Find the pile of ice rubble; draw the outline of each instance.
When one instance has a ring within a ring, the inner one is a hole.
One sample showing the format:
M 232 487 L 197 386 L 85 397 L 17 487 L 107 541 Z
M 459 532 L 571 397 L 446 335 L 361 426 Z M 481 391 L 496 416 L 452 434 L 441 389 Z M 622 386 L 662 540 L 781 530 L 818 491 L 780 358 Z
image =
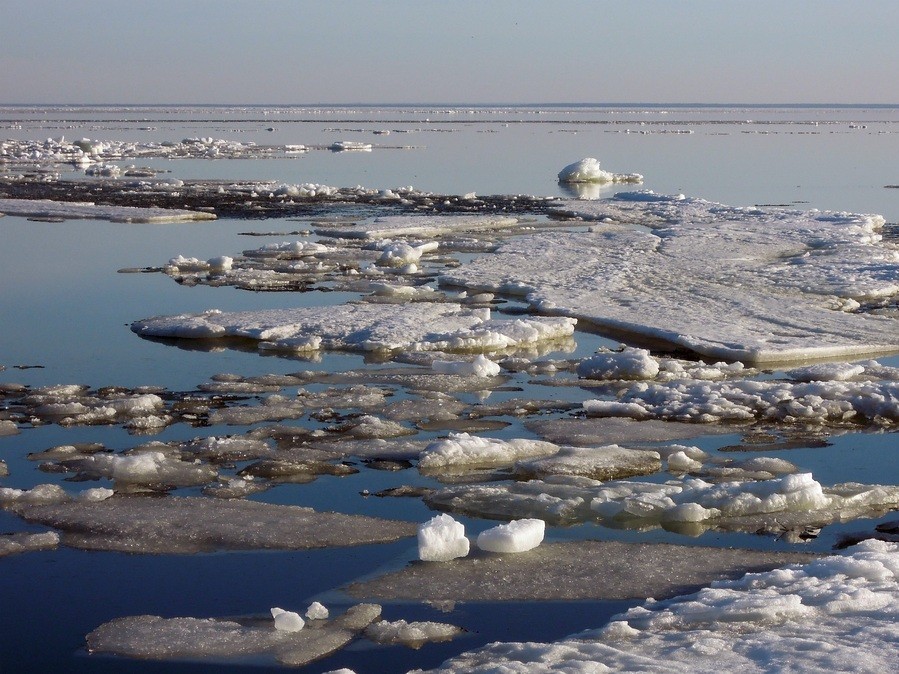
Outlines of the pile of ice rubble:
M 738 580 L 716 582 L 697 593 L 663 601 L 652 601 L 619 615 L 601 629 L 582 633 L 554 643 L 496 643 L 447 661 L 432 672 L 450 673 L 525 672 L 639 671 L 654 672 L 765 672 L 787 666 L 793 671 L 890 671 L 895 665 L 895 645 L 899 638 L 899 545 L 868 540 L 845 553 L 764 573 L 751 573 Z
M 594 383 L 606 382 L 607 398 L 584 401 L 583 406 L 588 416 L 612 416 L 706 423 L 719 422 L 770 422 L 835 424 L 864 422 L 887 426 L 899 422 L 899 368 L 886 366 L 871 360 L 852 363 L 825 363 L 786 370 L 785 379 L 757 379 L 757 372 L 747 369 L 740 363 L 691 364 L 686 367 L 683 361 L 652 356 L 648 350 L 625 347 L 618 351 L 601 352 L 580 362 L 577 369 L 579 376 Z

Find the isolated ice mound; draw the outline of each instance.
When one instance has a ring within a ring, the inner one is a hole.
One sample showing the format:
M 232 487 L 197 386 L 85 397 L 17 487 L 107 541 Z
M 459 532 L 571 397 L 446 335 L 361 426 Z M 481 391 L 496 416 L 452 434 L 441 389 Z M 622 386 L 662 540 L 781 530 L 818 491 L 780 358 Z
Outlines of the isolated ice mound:
M 431 367 L 436 372 L 446 374 L 473 375 L 479 377 L 492 377 L 498 375 L 501 370 L 499 365 L 481 354 L 476 357 L 473 361 L 446 361 L 436 360 L 432 362 Z
M 274 622 L 274 626 L 276 630 L 287 632 L 298 632 L 305 626 L 305 622 L 301 616 L 295 612 L 285 610 L 274 606 L 270 611 Z
M 382 621 L 373 622 L 365 631 L 365 636 L 372 641 L 382 644 L 402 644 L 412 648 L 419 648 L 426 643 L 449 641 L 464 631 L 460 628 L 450 624 L 427 621 L 408 622 L 404 620 L 392 621 Z
M 572 201 L 555 208 L 559 213 L 600 222 L 588 232 L 536 232 L 505 241 L 493 255 L 485 256 L 444 273 L 439 282 L 444 286 L 461 286 L 472 292 L 495 292 L 522 296 L 540 313 L 572 316 L 596 326 L 651 339 L 709 357 L 751 364 L 803 361 L 899 351 L 899 331 L 895 317 L 845 309 L 855 303 L 899 296 L 899 249 L 880 235 L 884 219 L 873 215 L 733 207 L 697 199 L 628 193 L 595 202 Z
M 441 514 L 418 526 L 418 548 L 419 558 L 423 561 L 430 561 L 443 562 L 468 555 L 470 545 L 469 541 L 465 536 L 464 525 L 445 514 Z
M 386 313 L 382 306 L 367 304 L 350 304 L 334 307 L 317 307 L 225 313 L 219 311 L 144 319 L 131 324 L 132 331 L 142 336 L 199 339 L 238 337 L 258 341 L 261 348 L 294 351 L 313 351 L 321 349 L 343 349 L 359 351 L 429 351 L 433 350 L 450 351 L 490 352 L 561 339 L 572 335 L 576 321 L 568 318 L 533 318 L 510 320 L 491 319 L 489 309 L 466 309 L 456 304 L 417 303 L 396 306 Z
M 79 202 L 62 202 L 47 200 L 8 199 L 0 198 L 0 213 L 10 215 L 33 218 L 74 219 L 94 219 L 125 223 L 158 223 L 217 219 L 215 214 L 203 211 L 142 207 L 102 205 Z
M 622 350 L 599 353 L 580 362 L 577 368 L 577 373 L 580 377 L 590 379 L 654 379 L 659 372 L 659 362 L 651 356 L 649 350 L 636 348 L 625 348 Z
M 801 566 L 794 565 L 763 573 L 751 573 L 739 580 L 719 581 L 694 594 L 649 603 L 617 616 L 606 627 L 552 643 L 496 643 L 445 662 L 432 673 L 519 671 L 543 673 L 591 671 L 699 672 L 713 674 L 723 671 L 767 672 L 787 665 L 796 672 L 847 671 L 871 672 L 890 671 L 895 668 L 895 645 L 899 639 L 899 551 L 896 544 L 868 541 L 841 555 L 830 556 Z
M 545 521 L 538 519 L 519 519 L 486 530 L 477 535 L 477 546 L 482 550 L 497 553 L 517 553 L 529 551 L 539 546 L 543 540 L 545 532 Z
M 558 182 L 563 183 L 643 183 L 643 176 L 639 174 L 617 174 L 608 172 L 600 168 L 600 162 L 594 158 L 585 158 L 563 168 L 558 175 Z

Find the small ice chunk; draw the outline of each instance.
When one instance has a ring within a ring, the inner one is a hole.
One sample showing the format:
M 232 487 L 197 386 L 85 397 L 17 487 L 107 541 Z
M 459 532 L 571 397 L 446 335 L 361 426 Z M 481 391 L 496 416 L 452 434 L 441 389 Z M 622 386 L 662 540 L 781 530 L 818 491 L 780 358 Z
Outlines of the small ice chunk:
M 92 488 L 81 492 L 78 496 L 82 501 L 91 502 L 97 502 L 106 500 L 114 495 L 114 490 L 106 488 Z
M 280 631 L 291 632 L 297 632 L 303 629 L 305 622 L 301 616 L 297 613 L 275 607 L 270 609 L 274 622 L 275 629 Z
M 616 174 L 600 169 L 600 163 L 597 159 L 589 157 L 564 167 L 558 174 L 558 180 L 562 183 L 618 183 L 622 182 L 639 183 L 643 181 L 643 176 L 638 174 Z
M 537 547 L 543 541 L 545 530 L 545 522 L 540 519 L 519 519 L 481 532 L 477 538 L 477 544 L 480 549 L 491 552 L 500 553 L 515 553 L 524 552 Z
M 317 601 L 314 601 L 308 608 L 305 615 L 309 620 L 326 620 L 329 616 L 329 610 L 324 605 Z
M 432 364 L 432 369 L 436 372 L 444 374 L 472 375 L 480 377 L 490 377 L 495 376 L 500 373 L 501 367 L 497 364 L 482 354 L 480 354 L 472 361 L 447 361 L 435 360 Z
M 464 525 L 446 514 L 440 514 L 419 526 L 418 533 L 418 542 L 419 558 L 423 561 L 448 561 L 460 557 L 464 557 L 468 554 L 470 545 L 469 541 L 465 536 Z
M 579 377 L 590 379 L 624 379 L 629 380 L 654 379 L 658 374 L 660 369 L 658 360 L 651 356 L 649 351 L 645 349 L 627 347 L 620 351 L 602 352 L 584 360 L 578 365 L 577 372 Z

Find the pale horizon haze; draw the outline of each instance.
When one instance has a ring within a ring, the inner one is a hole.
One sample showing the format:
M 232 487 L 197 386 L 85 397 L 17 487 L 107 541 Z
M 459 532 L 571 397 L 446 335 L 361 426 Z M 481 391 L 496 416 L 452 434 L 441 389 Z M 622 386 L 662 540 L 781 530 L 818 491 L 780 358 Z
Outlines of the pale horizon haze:
M 563 2 L 355 0 L 308 1 L 161 0 L 157 2 L 0 0 L 0 104 L 228 104 L 471 103 L 784 103 L 899 104 L 899 1 L 878 0 L 856 3 L 808 0 L 743 2 L 711 1 Z

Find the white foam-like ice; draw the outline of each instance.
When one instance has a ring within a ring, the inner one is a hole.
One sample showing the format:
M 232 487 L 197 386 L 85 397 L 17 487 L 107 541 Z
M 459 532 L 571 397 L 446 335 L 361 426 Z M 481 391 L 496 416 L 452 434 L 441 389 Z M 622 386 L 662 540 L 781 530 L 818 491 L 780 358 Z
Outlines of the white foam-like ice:
M 440 282 L 477 291 L 501 292 L 523 296 L 541 312 L 573 316 L 601 327 L 654 339 L 708 356 L 752 363 L 783 362 L 899 351 L 899 332 L 895 318 L 845 310 L 855 301 L 899 295 L 899 251 L 894 243 L 884 242 L 879 232 L 884 222 L 880 216 L 822 212 L 730 207 L 699 199 L 664 197 L 643 192 L 618 194 L 615 198 L 592 202 L 572 201 L 559 208 L 560 212 L 605 222 L 588 232 L 539 232 L 505 241 L 494 255 L 485 256 L 446 273 Z M 653 228 L 644 232 L 630 223 Z
M 0 213 L 30 218 L 91 219 L 106 220 L 114 222 L 157 223 L 216 219 L 216 215 L 208 212 L 147 207 L 113 206 L 82 202 L 62 202 L 47 200 L 5 199 L 0 199 Z
M 466 309 L 456 304 L 431 304 L 419 303 L 396 306 L 386 313 L 381 306 L 361 303 L 336 306 L 228 313 L 213 310 L 202 313 L 150 318 L 132 323 L 131 330 L 142 336 L 204 339 L 239 337 L 258 341 L 261 348 L 301 351 L 325 349 L 344 349 L 362 351 L 429 351 L 434 350 L 488 352 L 561 339 L 573 333 L 575 320 L 567 318 L 533 318 L 510 320 L 491 319 L 489 309 Z
M 623 671 L 705 673 L 732 671 L 759 673 L 787 669 L 798 672 L 842 671 L 865 672 L 890 671 L 895 668 L 895 645 L 899 639 L 899 545 L 868 540 L 843 554 L 827 557 L 801 566 L 793 565 L 765 573 L 751 573 L 738 580 L 719 581 L 694 594 L 646 604 L 615 617 L 606 627 L 552 643 L 496 643 L 444 662 L 433 674 L 508 672 L 551 673 L 601 671 Z

